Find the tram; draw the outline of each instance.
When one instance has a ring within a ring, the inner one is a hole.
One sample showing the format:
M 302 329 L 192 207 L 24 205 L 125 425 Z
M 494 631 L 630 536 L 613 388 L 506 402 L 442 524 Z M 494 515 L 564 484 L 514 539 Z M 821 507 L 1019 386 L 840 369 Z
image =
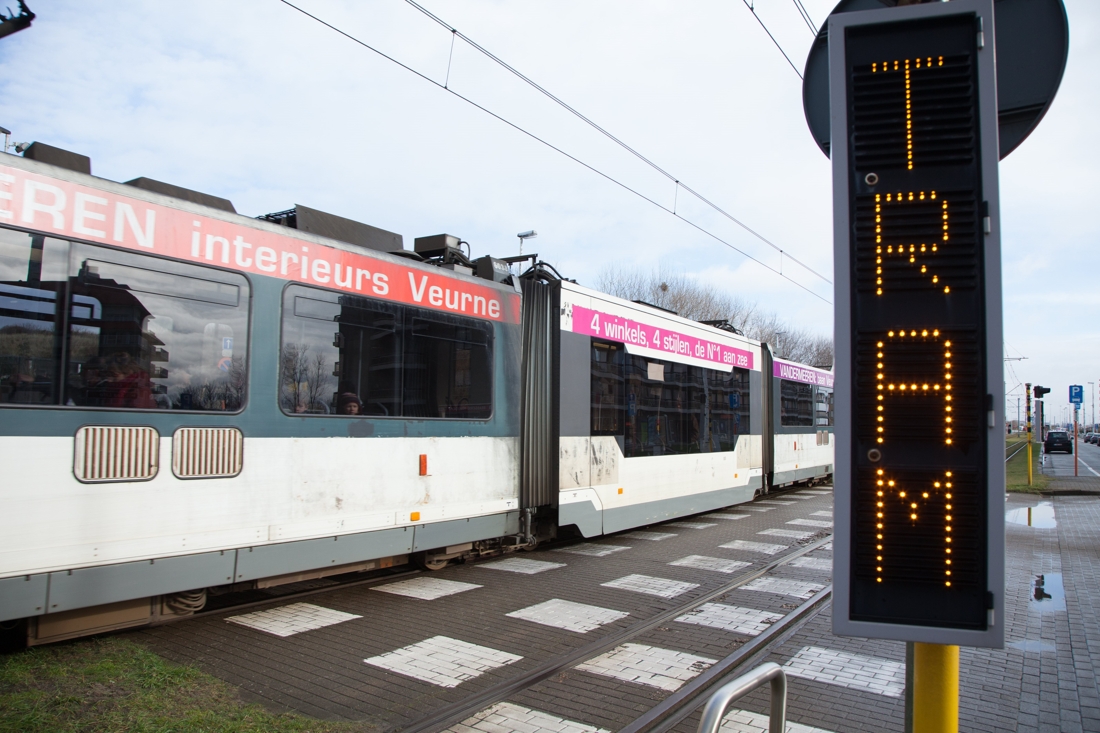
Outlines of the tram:
M 565 533 L 593 537 L 748 501 L 776 487 L 825 479 L 833 470 L 831 372 L 775 358 L 768 346 L 724 328 L 583 288 L 538 262 L 514 276 L 507 260 L 463 256 L 458 237 L 420 237 L 409 251 L 398 234 L 302 206 L 255 219 L 239 215 L 227 200 L 145 178 L 121 184 L 91 176 L 87 158 L 36 143 L 22 156 L 0 155 L 0 502 L 0 626 L 17 628 L 31 646 L 200 611 L 211 594 L 274 586 L 416 562 L 429 569 L 478 555 L 528 548 Z

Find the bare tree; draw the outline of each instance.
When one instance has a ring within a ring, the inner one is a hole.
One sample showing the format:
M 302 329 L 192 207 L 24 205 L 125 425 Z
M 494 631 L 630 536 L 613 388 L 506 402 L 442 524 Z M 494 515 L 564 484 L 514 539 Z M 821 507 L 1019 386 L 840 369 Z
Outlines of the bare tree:
M 610 268 L 606 268 L 597 275 L 596 288 L 605 293 L 629 300 L 638 300 L 673 311 L 684 317 L 699 321 L 724 319 L 750 338 L 768 343 L 783 358 L 829 369 L 833 362 L 833 346 L 831 336 L 825 336 L 791 326 L 775 313 L 761 309 L 759 304 L 708 287 L 681 273 Z
M 297 413 L 304 412 L 308 409 L 309 405 L 308 397 L 303 393 L 308 381 L 307 354 L 308 348 L 298 344 L 288 343 L 283 346 L 281 356 L 281 373 L 283 405 L 286 410 Z
M 324 395 L 331 392 L 332 368 L 327 366 L 326 358 L 324 353 L 319 352 L 308 360 L 308 379 L 307 386 L 309 401 L 310 409 L 322 409 Z
M 303 344 L 288 343 L 283 346 L 281 356 L 282 399 L 284 408 L 291 412 L 323 411 L 327 406 L 323 398 L 327 391 L 331 389 L 331 368 L 327 368 L 327 361 L 323 352 L 311 355 L 309 347 Z

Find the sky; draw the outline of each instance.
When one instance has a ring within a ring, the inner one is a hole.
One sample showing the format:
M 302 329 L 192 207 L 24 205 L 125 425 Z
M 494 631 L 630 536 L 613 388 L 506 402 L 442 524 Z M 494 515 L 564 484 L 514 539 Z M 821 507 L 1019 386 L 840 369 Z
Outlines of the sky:
M 400 233 L 410 249 L 414 238 L 446 232 L 470 242 L 474 256 L 517 254 L 519 231 L 539 232 L 525 247 L 583 284 L 594 285 L 600 272 L 630 269 L 679 273 L 773 311 L 794 328 L 832 334 L 832 197 L 829 161 L 811 138 L 802 111 L 802 82 L 742 0 L 713 1 L 421 0 L 445 27 L 403 0 L 296 0 L 294 4 L 398 61 L 404 68 L 276 0 L 156 3 L 31 0 L 37 17 L 31 28 L 0 40 L 0 122 L 20 142 L 40 141 L 90 156 L 94 175 L 120 182 L 144 176 L 231 199 L 239 213 L 255 216 L 302 204 Z M 1100 99 L 1094 69 L 1100 65 L 1100 5 L 1093 0 L 1065 0 L 1070 26 L 1070 55 L 1059 94 L 1037 131 L 1001 164 L 1006 417 L 1014 420 L 1024 381 L 1052 387 L 1046 412 L 1061 417 L 1071 383 L 1085 385 L 1087 421 L 1100 384 L 1100 287 L 1090 281 L 1098 272 L 1100 147 L 1092 140 Z M 814 36 L 791 0 L 755 0 L 755 13 L 801 72 Z M 646 164 L 451 33 L 454 28 L 655 163 Z M 802 0 L 814 24 L 824 23 L 834 0 Z M 684 191 L 691 188 L 773 244 L 774 248 Z

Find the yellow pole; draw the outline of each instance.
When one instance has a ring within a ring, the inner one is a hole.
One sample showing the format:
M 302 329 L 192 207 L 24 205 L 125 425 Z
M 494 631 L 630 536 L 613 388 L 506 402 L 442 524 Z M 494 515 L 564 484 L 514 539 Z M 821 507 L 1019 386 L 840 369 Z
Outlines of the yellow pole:
M 1032 486 L 1033 482 L 1033 468 L 1032 445 L 1029 434 L 1028 438 L 1027 451 L 1028 481 L 1028 487 Z
M 913 658 L 914 667 L 913 682 L 913 733 L 958 733 L 959 684 L 959 647 L 955 646 L 921 643 L 915 643 Z

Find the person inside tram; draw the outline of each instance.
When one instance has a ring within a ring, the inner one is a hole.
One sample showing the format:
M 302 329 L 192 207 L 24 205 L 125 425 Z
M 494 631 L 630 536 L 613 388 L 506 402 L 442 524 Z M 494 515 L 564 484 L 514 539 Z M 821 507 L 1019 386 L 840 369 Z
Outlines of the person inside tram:
M 362 414 L 362 404 L 357 395 L 349 392 L 345 392 L 340 395 L 337 401 L 337 413 L 343 415 L 358 415 Z

